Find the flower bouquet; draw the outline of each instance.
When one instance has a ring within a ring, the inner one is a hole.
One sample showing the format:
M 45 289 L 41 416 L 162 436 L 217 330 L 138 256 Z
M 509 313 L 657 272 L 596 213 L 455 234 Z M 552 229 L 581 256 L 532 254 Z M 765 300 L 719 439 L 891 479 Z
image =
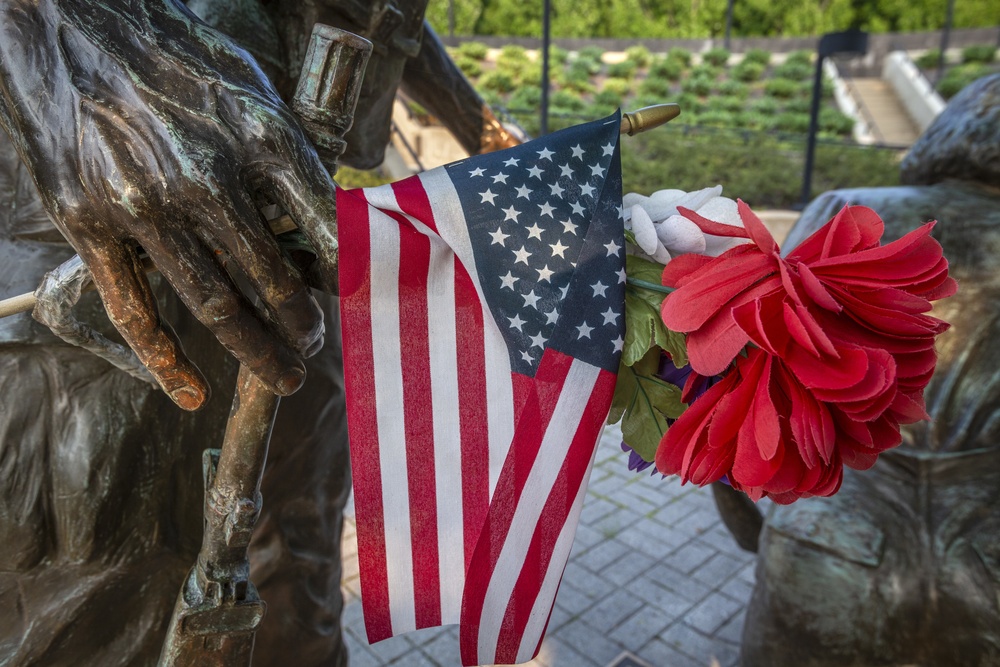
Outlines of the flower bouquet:
M 928 314 L 932 301 L 956 292 L 940 244 L 930 236 L 932 221 L 897 240 L 882 246 L 883 222 L 872 209 L 849 206 L 785 256 L 765 226 L 745 203 L 722 197 L 720 186 L 690 193 L 664 189 L 648 197 L 630 193 L 624 197 L 627 241 L 626 336 L 609 424 L 622 421 L 623 446 L 630 451 L 630 468 L 640 470 L 655 464 L 657 471 L 702 485 L 722 480 L 756 500 L 766 496 L 781 504 L 804 497 L 833 495 L 841 485 L 844 466 L 865 470 L 875 464 L 878 454 L 901 443 L 900 425 L 927 419 L 922 393 L 935 368 L 934 338 L 948 328 L 947 323 Z

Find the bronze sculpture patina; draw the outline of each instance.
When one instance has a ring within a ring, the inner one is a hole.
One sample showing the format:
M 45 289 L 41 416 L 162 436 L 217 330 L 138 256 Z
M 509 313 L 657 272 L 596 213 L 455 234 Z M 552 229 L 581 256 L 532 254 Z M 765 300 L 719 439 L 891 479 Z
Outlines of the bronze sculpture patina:
M 274 392 L 289 394 L 276 418 L 262 494 L 266 499 L 251 546 L 251 576 L 272 610 L 257 632 L 256 664 L 285 664 L 292 646 L 299 665 L 346 663 L 340 634 L 340 525 L 349 479 L 335 300 L 307 286 L 333 287 L 333 187 L 299 121 L 287 106 L 313 22 L 321 19 L 365 32 L 376 44 L 376 70 L 360 103 L 358 132 L 372 140 L 353 142 L 352 162 L 361 167 L 379 159 L 388 130 L 384 117 L 370 112 L 377 100 L 390 99 L 399 81 L 458 92 L 428 96 L 450 105 L 467 129 L 465 142 L 479 148 L 492 121 L 452 63 L 439 80 L 404 72 L 412 50 L 442 58 L 436 40 L 420 40 L 424 2 L 191 2 L 251 46 L 256 60 L 174 1 L 11 0 L 0 4 L 0 122 L 10 137 L 0 134 L 0 247 L 4 296 L 34 289 L 46 271 L 77 251 L 87 260 L 108 314 L 170 397 L 190 413 L 174 409 L 165 395 L 78 348 L 69 347 L 24 315 L 0 321 L 0 663 L 22 665 L 135 665 L 156 662 L 178 589 L 199 548 L 202 520 L 202 451 L 220 445 L 237 365 L 215 338 Z M 272 239 L 257 211 L 265 204 L 278 204 L 292 215 L 326 264 L 303 271 Z M 118 337 L 94 295 L 86 296 L 74 313 L 113 340 Z M 139 263 L 140 248 L 164 274 L 146 281 Z M 239 274 L 261 301 L 255 306 L 229 276 Z
M 938 219 L 935 231 L 960 287 L 956 295 L 935 307 L 935 314 L 953 325 L 938 341 L 938 367 L 926 391 L 927 410 L 934 420 L 905 427 L 903 445 L 882 455 L 871 471 L 846 470 L 843 487 L 834 498 L 805 500 L 773 510 L 761 532 L 757 580 L 743 632 L 742 662 L 746 667 L 918 665 L 984 667 L 1000 664 L 1000 395 L 1000 284 L 997 269 L 1000 252 L 1000 74 L 974 82 L 958 96 L 921 137 L 902 164 L 902 187 L 831 191 L 810 204 L 788 238 L 788 248 L 801 241 L 847 203 L 871 206 L 884 218 L 888 239 L 897 238 L 924 221 Z

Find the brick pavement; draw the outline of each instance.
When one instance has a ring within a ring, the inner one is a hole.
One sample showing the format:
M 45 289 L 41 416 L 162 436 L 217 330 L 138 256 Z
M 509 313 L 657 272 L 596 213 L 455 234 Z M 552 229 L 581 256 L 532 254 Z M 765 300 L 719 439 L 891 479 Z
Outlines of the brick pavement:
M 600 445 L 578 532 L 541 652 L 531 667 L 606 667 L 626 651 L 653 667 L 736 667 L 743 618 L 754 580 L 753 556 L 739 549 L 720 521 L 709 490 L 680 485 L 677 480 L 632 473 L 626 468 L 627 456 L 620 451 L 620 432 L 609 426 Z M 343 619 L 352 667 L 456 667 L 460 665 L 456 627 L 424 630 L 370 645 L 365 640 L 359 593 L 356 538 L 352 509 L 348 510 L 343 543 L 345 609 Z

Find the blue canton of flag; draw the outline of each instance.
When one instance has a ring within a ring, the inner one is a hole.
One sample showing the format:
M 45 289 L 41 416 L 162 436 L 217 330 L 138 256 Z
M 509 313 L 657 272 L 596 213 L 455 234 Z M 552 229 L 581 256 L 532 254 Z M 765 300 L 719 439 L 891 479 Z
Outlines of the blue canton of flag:
M 620 161 L 618 157 L 618 116 L 599 122 L 607 141 L 594 143 L 595 124 L 576 126 L 504 152 L 481 156 L 446 167 L 464 208 L 482 289 L 509 348 L 513 370 L 533 377 L 546 346 L 615 373 L 622 347 L 625 274 Z

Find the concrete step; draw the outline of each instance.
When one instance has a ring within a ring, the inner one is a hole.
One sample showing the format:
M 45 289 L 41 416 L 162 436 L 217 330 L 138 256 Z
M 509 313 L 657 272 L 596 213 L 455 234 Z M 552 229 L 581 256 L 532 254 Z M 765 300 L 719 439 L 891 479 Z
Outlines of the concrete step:
M 854 78 L 845 80 L 849 90 L 860 108 L 863 117 L 871 127 L 873 136 L 880 143 L 909 146 L 919 137 L 919 131 L 900 102 L 895 92 L 884 80 L 877 78 Z

